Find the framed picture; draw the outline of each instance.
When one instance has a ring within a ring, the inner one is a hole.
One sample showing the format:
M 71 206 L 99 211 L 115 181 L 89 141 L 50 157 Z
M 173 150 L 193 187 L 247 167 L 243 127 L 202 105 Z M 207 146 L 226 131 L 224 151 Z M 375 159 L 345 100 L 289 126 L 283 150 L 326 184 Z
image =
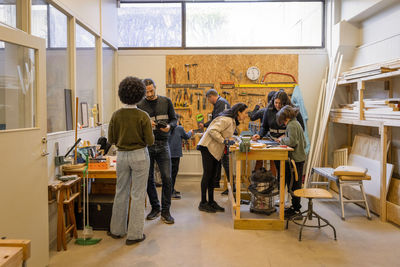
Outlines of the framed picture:
M 81 126 L 84 127 L 88 127 L 89 125 L 89 120 L 88 103 L 86 102 L 82 102 L 80 103 L 81 109 Z

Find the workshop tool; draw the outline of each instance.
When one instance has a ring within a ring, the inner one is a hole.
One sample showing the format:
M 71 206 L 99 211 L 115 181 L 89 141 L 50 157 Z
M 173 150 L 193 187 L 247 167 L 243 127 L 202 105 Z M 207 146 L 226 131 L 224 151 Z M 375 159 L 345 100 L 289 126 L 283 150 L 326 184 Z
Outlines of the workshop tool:
M 204 123 L 204 115 L 200 113 L 197 115 L 196 114 L 196 119 L 198 127 L 200 128 L 199 124 L 202 123 Z
M 80 137 L 74 144 L 67 152 L 64 156 L 59 156 L 58 142 L 56 142 L 56 149 L 55 166 L 57 167 L 65 164 L 70 162 L 65 162 L 65 159 L 76 146 L 80 143 L 81 139 Z
M 83 205 L 84 203 L 83 210 L 83 229 L 82 233 L 83 237 L 79 238 L 77 238 L 75 242 L 76 244 L 85 246 L 88 245 L 93 245 L 98 243 L 103 239 L 96 239 L 92 238 L 94 234 L 93 233 L 93 229 L 90 225 L 89 218 L 89 179 L 88 175 L 89 159 L 89 154 L 86 154 L 86 166 L 83 172 Z
M 171 89 L 169 87 L 167 90 L 167 97 L 170 98 L 171 94 L 170 96 L 171 91 L 170 93 Z
M 174 103 L 175 108 L 178 104 L 178 100 L 180 93 L 180 91 L 178 91 L 178 95 L 177 93 Z
M 263 82 L 265 81 L 267 76 L 273 74 L 287 76 L 291 77 L 294 83 L 298 83 L 297 82 L 295 78 L 292 74 L 279 72 L 267 72 L 263 77 L 261 81 L 261 83 L 265 83 Z
M 200 98 L 202 95 L 202 93 L 196 92 L 195 91 L 195 96 L 196 94 L 198 98 L 197 99 L 197 110 L 200 111 Z
M 235 87 L 235 86 L 234 82 L 220 82 L 220 89 L 234 89 Z
M 198 64 L 196 63 L 192 64 L 191 63 L 191 67 L 195 68 L 193 70 L 194 73 L 193 74 L 193 80 L 196 80 L 197 76 L 197 70 Z
M 230 74 L 230 80 L 234 80 L 236 77 L 234 70 L 235 69 L 231 69 Z
M 206 93 L 204 88 L 203 95 L 203 110 L 207 109 L 206 108 Z
M 174 67 L 173 66 L 172 71 L 173 83 L 176 84 L 176 71 Z
M 168 84 L 171 84 L 171 68 L 169 68 L 168 71 Z
M 191 93 L 190 96 L 190 103 L 192 106 L 193 102 L 193 93 Z
M 187 70 L 187 78 L 189 82 L 190 80 L 190 73 L 189 69 L 191 65 L 192 64 L 185 64 L 185 66 Z
M 214 84 L 210 83 L 203 83 L 205 84 L 200 83 L 199 86 L 200 87 L 209 87 L 214 88 Z

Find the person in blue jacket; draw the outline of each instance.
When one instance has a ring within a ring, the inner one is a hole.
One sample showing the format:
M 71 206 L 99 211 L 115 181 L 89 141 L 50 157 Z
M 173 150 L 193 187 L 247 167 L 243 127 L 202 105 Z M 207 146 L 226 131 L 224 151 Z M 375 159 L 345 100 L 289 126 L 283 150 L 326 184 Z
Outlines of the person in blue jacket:
M 171 166 L 172 194 L 171 199 L 181 199 L 181 195 L 180 192 L 175 190 L 175 184 L 177 175 L 179 170 L 180 158 L 183 156 L 182 151 L 182 139 L 187 140 L 192 137 L 193 131 L 192 129 L 186 133 L 184 129 L 181 125 L 177 125 L 171 129 L 171 134 L 168 140 L 171 156 Z

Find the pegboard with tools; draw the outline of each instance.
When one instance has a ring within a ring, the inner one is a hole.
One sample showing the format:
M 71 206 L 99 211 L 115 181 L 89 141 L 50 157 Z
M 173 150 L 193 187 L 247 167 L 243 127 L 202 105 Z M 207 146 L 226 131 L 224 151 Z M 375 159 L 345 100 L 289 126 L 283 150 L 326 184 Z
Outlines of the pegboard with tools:
M 166 88 L 167 96 L 172 100 L 176 112 L 180 117 L 180 121 L 186 131 L 199 129 L 198 122 L 207 122 L 214 106 L 208 102 L 205 93 L 212 87 L 232 105 L 239 102 L 245 102 L 251 111 L 257 103 L 262 106 L 267 106 L 267 96 L 270 91 L 284 90 L 290 95 L 297 84 L 298 70 L 298 55 L 169 55 L 166 59 Z M 248 130 L 249 118 L 239 126 L 239 131 Z M 198 139 L 197 137 L 195 142 L 190 141 L 184 148 L 195 149 Z

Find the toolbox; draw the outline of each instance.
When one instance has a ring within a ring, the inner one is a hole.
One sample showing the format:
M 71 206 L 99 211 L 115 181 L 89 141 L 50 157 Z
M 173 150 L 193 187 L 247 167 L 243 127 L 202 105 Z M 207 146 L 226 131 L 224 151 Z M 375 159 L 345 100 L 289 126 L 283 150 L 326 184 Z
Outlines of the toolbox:
M 109 230 L 111 220 L 113 203 L 114 199 L 114 195 L 91 195 L 89 205 L 89 222 L 91 227 L 92 225 L 93 230 Z M 76 211 L 75 209 L 77 228 L 82 230 L 82 219 L 83 213 L 78 213 L 77 209 L 78 209 L 76 204 Z

